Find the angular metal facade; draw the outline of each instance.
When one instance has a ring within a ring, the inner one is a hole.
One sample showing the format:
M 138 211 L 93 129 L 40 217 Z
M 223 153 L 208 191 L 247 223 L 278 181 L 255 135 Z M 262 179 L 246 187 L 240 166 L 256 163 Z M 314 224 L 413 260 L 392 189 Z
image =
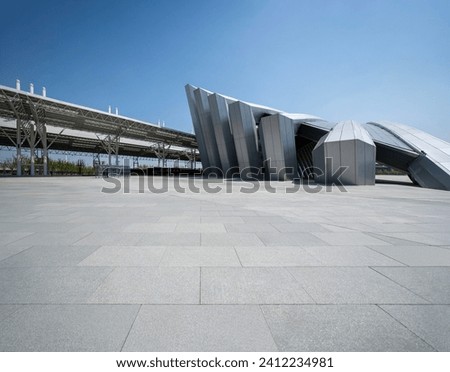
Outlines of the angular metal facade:
M 195 133 L 200 135 L 199 146 L 200 154 L 204 153 L 205 162 L 201 154 L 202 164 L 207 173 L 212 172 L 226 176 L 232 176 L 238 170 L 241 178 L 251 178 L 260 177 L 263 166 L 263 155 L 258 130 L 260 120 L 266 115 L 271 115 L 280 111 L 274 109 L 241 101 L 186 84 L 186 91 Z
M 272 108 L 246 102 L 189 85 L 186 85 L 186 92 L 203 168 L 219 170 L 218 174 L 228 177 L 234 174 L 231 170 L 239 169 L 239 175 L 243 178 L 263 175 L 267 178 L 281 180 L 291 179 L 301 176 L 309 176 L 314 174 L 317 182 L 333 181 L 332 175 L 339 166 L 348 167 L 339 180 L 344 184 L 361 185 L 373 185 L 375 181 L 375 160 L 406 172 L 414 182 L 423 187 L 450 190 L 450 144 L 419 130 L 405 125 L 387 122 L 369 122 L 362 125 L 352 121 L 333 123 L 308 114 L 289 114 Z M 327 168 L 327 158 L 332 160 L 333 165 Z
M 208 96 L 211 118 L 219 155 L 223 172 L 226 177 L 231 177 L 238 167 L 238 163 L 234 141 L 231 129 L 228 106 L 231 101 L 220 95 L 216 94 L 212 94 Z
M 222 168 L 218 150 L 217 143 L 211 117 L 211 112 L 209 107 L 208 92 L 199 88 L 194 90 L 195 103 L 196 105 L 199 121 L 205 143 L 205 148 L 208 155 L 209 167 L 219 168 L 220 169 Z
M 354 121 L 344 121 L 338 123 L 330 132 L 321 138 L 313 150 L 313 164 L 318 170 L 315 180 L 319 183 L 323 183 L 327 184 L 336 183 L 347 185 L 375 185 L 375 179 L 376 151 L 375 145 L 367 131 L 358 123 Z
M 406 171 L 414 182 L 423 187 L 446 190 L 450 190 L 450 143 L 444 141 L 418 129 L 402 124 L 383 121 L 379 122 L 368 122 L 365 127 L 374 127 L 378 128 L 386 133 L 382 141 L 394 147 L 400 147 L 397 141 L 402 141 L 402 147 L 403 151 L 409 150 L 411 152 L 415 153 L 415 157 L 403 162 L 400 166 Z
M 192 85 L 186 85 L 185 88 L 188 104 L 190 111 L 194 130 L 196 137 L 198 148 L 201 155 L 201 160 L 203 168 L 207 168 L 210 167 L 208 152 L 206 148 L 205 140 L 202 128 L 200 122 L 199 114 L 197 108 L 196 101 L 194 93 L 195 89 Z
M 256 123 L 251 107 L 243 102 L 238 101 L 229 105 L 230 118 L 231 124 L 240 173 L 247 176 L 251 170 L 260 169 L 262 166 L 262 156 L 258 147 L 258 139 Z

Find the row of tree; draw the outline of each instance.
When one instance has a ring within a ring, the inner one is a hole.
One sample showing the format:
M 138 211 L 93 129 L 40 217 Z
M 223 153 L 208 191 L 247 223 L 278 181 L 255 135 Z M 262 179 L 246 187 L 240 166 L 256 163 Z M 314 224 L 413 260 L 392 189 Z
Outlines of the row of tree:
M 48 171 L 50 175 L 94 175 L 95 171 L 94 168 L 85 164 L 84 160 L 79 159 L 78 161 L 74 162 L 59 159 L 57 160 L 48 159 Z M 12 158 L 0 161 L 0 174 L 7 175 L 15 174 L 17 169 L 17 157 L 12 157 Z M 29 174 L 31 166 L 31 157 L 23 156 L 21 157 L 22 169 L 22 174 Z M 42 158 L 36 158 L 35 163 L 35 174 L 43 174 L 43 165 Z

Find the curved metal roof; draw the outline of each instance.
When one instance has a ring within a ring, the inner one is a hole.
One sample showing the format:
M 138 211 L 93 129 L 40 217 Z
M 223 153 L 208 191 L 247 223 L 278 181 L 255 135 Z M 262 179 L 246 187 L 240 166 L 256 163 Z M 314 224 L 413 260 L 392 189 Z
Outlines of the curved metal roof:
M 390 146 L 394 148 L 398 148 L 406 151 L 417 152 L 421 152 L 417 149 L 406 142 L 397 134 L 387 127 L 375 122 L 369 122 L 363 125 L 372 137 L 374 141 L 382 144 Z
M 368 123 L 368 125 L 377 126 L 388 131 L 397 137 L 405 144 L 416 151 L 426 156 L 444 168 L 450 173 L 450 143 L 433 136 L 430 134 L 404 124 L 396 123 L 385 121 L 374 123 Z
M 351 120 L 346 121 L 342 121 L 335 125 L 326 138 L 325 142 L 330 142 L 352 140 L 358 140 L 369 143 L 374 145 L 372 139 L 368 133 L 361 127 L 359 123 Z

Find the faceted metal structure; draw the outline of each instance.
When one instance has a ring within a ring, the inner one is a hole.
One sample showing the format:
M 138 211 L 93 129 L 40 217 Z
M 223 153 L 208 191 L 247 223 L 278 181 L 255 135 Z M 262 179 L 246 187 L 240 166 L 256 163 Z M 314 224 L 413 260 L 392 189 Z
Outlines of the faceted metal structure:
M 233 174 L 229 170 L 238 166 L 241 178 L 245 178 L 263 174 L 267 178 L 281 180 L 291 179 L 296 177 L 311 178 L 316 174 L 316 181 L 324 182 L 320 175 L 313 171 L 313 166 L 325 170 L 326 150 L 332 155 L 334 164 L 331 171 L 338 165 L 348 166 L 347 172 L 340 178 L 345 184 L 364 185 L 374 185 L 375 161 L 385 164 L 406 172 L 415 183 L 423 187 L 450 190 L 450 144 L 421 131 L 405 125 L 386 122 L 370 122 L 360 125 L 354 122 L 333 123 L 307 114 L 289 114 L 272 108 L 249 103 L 192 86 L 187 84 L 186 91 L 203 168 L 213 167 L 220 168 L 220 173 L 226 176 Z M 341 137 L 336 139 L 337 133 L 341 133 Z
M 209 167 L 214 167 L 220 169 L 222 168 L 218 150 L 216 138 L 214 130 L 212 123 L 211 114 L 209 106 L 208 93 L 204 90 L 198 88 L 194 90 L 194 94 L 200 125 L 202 129 L 203 135 L 205 142 L 206 151 L 208 155 Z
M 219 173 L 226 176 L 232 175 L 237 165 L 239 169 L 239 175 L 243 178 L 254 178 L 260 176 L 263 163 L 262 153 L 258 135 L 257 127 L 263 116 L 274 114 L 280 111 L 274 109 L 241 101 L 189 85 L 185 86 L 195 132 L 198 137 L 199 149 L 201 156 L 203 167 L 207 174 L 214 173 Z M 204 145 L 200 146 L 203 139 Z
M 274 180 L 284 180 L 296 178 L 299 174 L 295 136 L 302 122 L 306 120 L 319 119 L 311 115 L 299 114 L 293 114 L 279 113 L 262 118 L 259 126 L 259 130 L 265 164 L 265 171 L 268 178 Z
M 258 142 L 256 124 L 251 107 L 243 102 L 237 101 L 229 105 L 230 114 L 230 118 L 238 163 L 241 174 L 242 177 L 247 178 L 254 172 L 262 167 L 262 157 L 258 147 Z
M 291 119 L 285 115 L 281 114 L 276 114 L 262 118 L 261 123 L 259 128 L 265 163 L 265 168 L 270 179 L 277 180 L 282 180 L 291 179 L 297 176 L 297 164 L 295 142 L 295 133 L 294 126 Z
M 196 99 L 194 94 L 195 88 L 189 85 L 186 85 L 185 88 L 187 98 L 194 130 L 198 146 L 199 151 L 202 155 L 201 156 L 201 160 L 203 168 L 207 168 L 210 167 L 210 164 L 208 152 L 206 148 L 206 143 L 203 132 L 200 122 L 199 114 L 196 105 Z
M 233 101 L 215 93 L 208 96 L 210 110 L 211 112 L 211 118 L 221 164 L 225 177 L 231 177 L 238 172 L 238 163 L 236 151 L 232 133 L 229 115 L 228 104 L 232 103 Z
M 418 129 L 402 124 L 395 123 L 384 121 L 379 122 L 369 122 L 365 126 L 377 144 L 377 153 L 380 152 L 380 161 L 389 164 L 389 162 L 395 162 L 395 167 L 408 173 L 409 177 L 417 184 L 423 187 L 446 190 L 450 190 L 450 143 L 444 141 Z
M 317 183 L 328 184 L 357 185 L 375 185 L 375 180 L 376 150 L 374 142 L 366 130 L 358 123 L 354 121 L 341 121 L 331 131 L 320 139 L 312 152 L 313 159 L 316 175 L 315 179 Z

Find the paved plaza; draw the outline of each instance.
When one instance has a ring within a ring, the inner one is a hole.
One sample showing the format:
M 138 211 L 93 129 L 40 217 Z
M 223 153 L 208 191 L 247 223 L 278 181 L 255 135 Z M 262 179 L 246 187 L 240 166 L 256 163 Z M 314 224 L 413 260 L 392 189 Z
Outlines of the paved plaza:
M 243 182 L 223 183 L 195 181 L 200 191 L 185 190 L 190 180 L 182 178 L 181 186 L 173 183 L 173 178 L 150 178 L 153 188 L 160 188 L 167 181 L 168 192 L 149 192 L 147 179 L 120 180 L 121 189 L 114 193 L 112 181 L 88 177 L 48 178 L 0 178 L 0 351 L 450 351 L 450 192 L 385 182 L 370 186 L 345 187 L 347 191 L 306 188 L 288 182 L 278 182 L 253 192 L 250 184 Z

